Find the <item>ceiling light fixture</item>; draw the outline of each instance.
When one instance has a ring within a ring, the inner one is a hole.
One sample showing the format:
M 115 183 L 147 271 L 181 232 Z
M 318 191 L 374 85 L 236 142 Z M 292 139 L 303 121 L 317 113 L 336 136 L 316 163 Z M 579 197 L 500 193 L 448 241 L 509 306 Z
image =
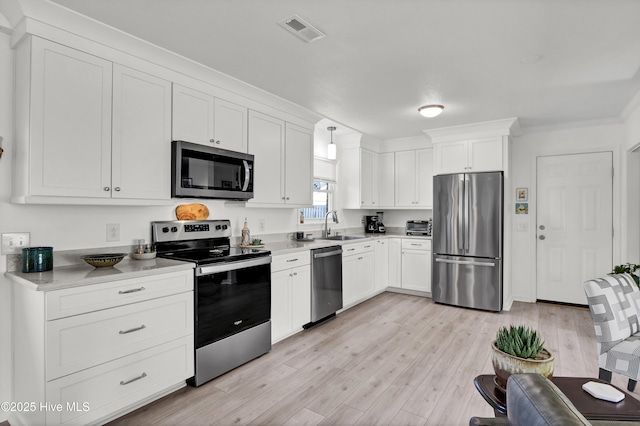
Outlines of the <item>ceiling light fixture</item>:
M 326 128 L 331 132 L 331 138 L 330 143 L 327 147 L 327 155 L 328 159 L 333 160 L 335 160 L 337 156 L 337 151 L 336 146 L 333 142 L 333 131 L 337 129 L 336 128 L 335 126 L 331 126 Z
M 443 112 L 444 106 L 441 105 L 431 104 L 430 105 L 426 105 L 419 108 L 418 110 L 419 112 L 422 116 L 430 118 L 438 116 L 438 115 Z

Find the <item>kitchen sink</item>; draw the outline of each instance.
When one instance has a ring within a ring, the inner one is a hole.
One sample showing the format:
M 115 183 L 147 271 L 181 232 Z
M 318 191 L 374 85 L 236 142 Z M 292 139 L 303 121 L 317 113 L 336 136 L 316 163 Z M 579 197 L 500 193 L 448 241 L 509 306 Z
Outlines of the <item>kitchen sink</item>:
M 323 240 L 344 241 L 350 240 L 363 239 L 368 238 L 364 236 L 363 236 L 341 235 L 335 235 L 337 236 L 323 237 L 317 239 Z

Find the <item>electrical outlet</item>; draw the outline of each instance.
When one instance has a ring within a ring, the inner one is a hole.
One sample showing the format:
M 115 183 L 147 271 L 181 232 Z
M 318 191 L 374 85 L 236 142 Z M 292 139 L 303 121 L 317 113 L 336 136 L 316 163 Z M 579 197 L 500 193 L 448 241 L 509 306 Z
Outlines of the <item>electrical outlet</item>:
M 120 225 L 118 224 L 107 224 L 107 232 L 106 241 L 109 242 L 119 241 L 120 239 Z
M 260 232 L 265 232 L 266 225 L 265 224 L 265 219 L 259 219 L 258 223 L 259 231 Z
M 1 254 L 21 254 L 22 248 L 28 247 L 30 243 L 30 233 L 26 232 L 27 233 L 8 233 L 2 234 Z

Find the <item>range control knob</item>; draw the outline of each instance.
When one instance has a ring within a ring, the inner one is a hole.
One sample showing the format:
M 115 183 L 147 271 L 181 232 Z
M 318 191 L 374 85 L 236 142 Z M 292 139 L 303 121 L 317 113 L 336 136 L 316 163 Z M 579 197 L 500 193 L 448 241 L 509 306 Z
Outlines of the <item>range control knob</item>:
M 162 230 L 163 233 L 167 233 L 169 232 L 169 228 L 167 227 L 163 227 Z
M 222 229 L 225 230 L 229 227 L 226 225 L 222 225 Z
M 222 228 L 221 225 L 216 225 L 215 228 L 216 230 L 220 230 Z
M 178 228 L 174 226 L 174 227 L 171 228 L 171 232 L 175 232 L 174 233 L 178 231 Z

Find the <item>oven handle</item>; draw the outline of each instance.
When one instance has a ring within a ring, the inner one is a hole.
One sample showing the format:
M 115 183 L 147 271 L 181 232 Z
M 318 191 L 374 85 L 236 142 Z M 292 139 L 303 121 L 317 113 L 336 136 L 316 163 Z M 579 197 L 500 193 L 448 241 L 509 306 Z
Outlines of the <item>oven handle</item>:
M 211 275 L 217 273 L 225 272 L 247 268 L 257 266 L 269 264 L 271 263 L 271 256 L 266 256 L 255 259 L 224 263 L 208 266 L 197 267 L 195 271 L 195 276 L 200 276 Z

